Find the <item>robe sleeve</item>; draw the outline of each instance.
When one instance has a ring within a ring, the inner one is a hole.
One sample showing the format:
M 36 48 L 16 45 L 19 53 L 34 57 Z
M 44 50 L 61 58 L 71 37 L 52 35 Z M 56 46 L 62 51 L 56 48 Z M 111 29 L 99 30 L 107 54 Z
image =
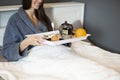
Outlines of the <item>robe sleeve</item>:
M 27 54 L 28 48 L 25 49 L 21 54 L 20 56 L 19 47 L 20 43 L 24 38 L 24 36 L 20 33 L 22 32 L 18 29 L 18 25 L 17 27 L 15 20 L 14 22 L 14 19 L 10 18 L 12 19 L 9 19 L 5 32 L 3 42 L 3 51 L 2 49 L 3 53 L 3 56 L 9 61 L 16 61 L 26 56 L 27 56 Z

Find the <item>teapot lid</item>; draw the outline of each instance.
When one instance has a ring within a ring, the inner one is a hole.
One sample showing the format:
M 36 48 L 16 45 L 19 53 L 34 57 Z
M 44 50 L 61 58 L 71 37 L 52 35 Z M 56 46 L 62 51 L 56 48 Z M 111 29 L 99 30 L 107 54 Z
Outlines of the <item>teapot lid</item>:
M 64 26 L 72 26 L 72 24 L 70 24 L 66 21 L 62 24 L 62 26 L 66 25 Z

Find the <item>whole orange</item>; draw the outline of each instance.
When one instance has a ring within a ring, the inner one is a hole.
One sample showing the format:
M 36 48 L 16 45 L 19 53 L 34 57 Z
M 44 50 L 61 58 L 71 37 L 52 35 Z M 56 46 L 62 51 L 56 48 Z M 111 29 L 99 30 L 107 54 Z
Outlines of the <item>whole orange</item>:
M 75 37 L 80 37 L 88 35 L 87 34 L 86 30 L 83 28 L 79 28 L 75 30 Z

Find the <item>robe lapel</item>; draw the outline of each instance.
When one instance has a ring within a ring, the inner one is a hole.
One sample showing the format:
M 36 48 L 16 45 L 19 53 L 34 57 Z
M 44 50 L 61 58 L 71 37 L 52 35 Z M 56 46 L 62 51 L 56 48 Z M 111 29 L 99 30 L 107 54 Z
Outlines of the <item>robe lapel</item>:
M 27 26 L 28 27 L 35 33 L 37 33 L 42 32 L 38 29 L 36 28 L 38 27 L 35 27 L 31 20 L 30 20 L 28 16 L 23 9 L 24 8 L 20 8 L 18 12 L 18 13 L 21 18 L 25 23 Z

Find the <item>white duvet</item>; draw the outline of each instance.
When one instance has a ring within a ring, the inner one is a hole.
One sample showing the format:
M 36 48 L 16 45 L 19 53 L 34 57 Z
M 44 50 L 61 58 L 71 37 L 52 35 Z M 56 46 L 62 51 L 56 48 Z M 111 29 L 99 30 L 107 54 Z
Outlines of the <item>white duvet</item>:
M 17 62 L 6 62 L 0 63 L 0 76 L 4 78 L 6 80 L 120 80 L 120 73 L 119 73 L 113 69 L 109 68 L 99 64 L 99 63 L 93 61 L 86 58 L 80 56 L 73 52 L 71 48 L 66 47 L 62 45 L 57 45 L 59 46 L 38 46 L 33 48 L 30 52 L 28 56 L 24 58 Z

